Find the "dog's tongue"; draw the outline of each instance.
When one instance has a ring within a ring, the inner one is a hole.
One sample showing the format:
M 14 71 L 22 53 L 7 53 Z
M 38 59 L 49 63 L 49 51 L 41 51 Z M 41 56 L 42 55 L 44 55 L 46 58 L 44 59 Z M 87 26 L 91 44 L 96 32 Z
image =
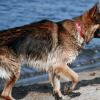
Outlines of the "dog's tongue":
M 100 29 L 99 29 L 95 32 L 94 37 L 95 38 L 100 38 Z

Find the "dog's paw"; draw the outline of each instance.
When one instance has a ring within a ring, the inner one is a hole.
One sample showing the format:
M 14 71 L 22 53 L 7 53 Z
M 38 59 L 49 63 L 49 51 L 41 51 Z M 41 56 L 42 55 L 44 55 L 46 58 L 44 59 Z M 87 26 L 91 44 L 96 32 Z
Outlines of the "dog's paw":
M 59 96 L 58 93 L 54 93 L 55 100 L 65 100 L 65 96 L 61 95 L 63 96 Z
M 65 87 L 64 90 L 64 94 L 69 95 L 72 93 L 72 89 L 69 87 Z
M 15 100 L 13 97 L 9 96 L 7 96 L 1 95 L 0 97 L 4 100 Z M 0 100 L 1 100 L 1 99 L 0 98 Z
M 81 93 L 79 92 L 72 92 L 69 96 L 72 98 L 74 98 L 81 95 Z
M 82 95 L 81 94 L 80 92 L 73 92 L 71 88 L 70 87 L 66 87 L 65 89 L 64 87 L 64 94 L 67 95 L 72 98 Z

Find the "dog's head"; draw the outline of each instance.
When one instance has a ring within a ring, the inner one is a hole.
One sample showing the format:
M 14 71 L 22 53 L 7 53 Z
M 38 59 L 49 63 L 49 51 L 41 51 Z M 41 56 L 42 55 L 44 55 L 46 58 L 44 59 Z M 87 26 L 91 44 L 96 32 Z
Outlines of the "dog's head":
M 100 26 L 99 27 L 94 34 L 94 38 L 100 38 Z M 99 25 L 100 25 L 100 12 L 99 13 L 96 17 L 96 20 Z
M 82 24 L 84 35 L 84 39 L 86 43 L 89 43 L 90 41 L 94 36 L 95 31 L 99 28 L 100 25 L 99 25 L 97 17 L 99 13 L 99 9 L 98 4 L 97 2 L 92 8 L 84 13 L 81 17 Z

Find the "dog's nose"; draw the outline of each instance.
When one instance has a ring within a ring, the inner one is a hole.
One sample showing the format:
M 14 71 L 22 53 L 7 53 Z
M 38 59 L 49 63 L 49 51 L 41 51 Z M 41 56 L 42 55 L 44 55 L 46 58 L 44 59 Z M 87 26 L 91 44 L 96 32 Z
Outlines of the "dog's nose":
M 100 38 L 100 29 L 97 29 L 94 35 L 94 38 Z

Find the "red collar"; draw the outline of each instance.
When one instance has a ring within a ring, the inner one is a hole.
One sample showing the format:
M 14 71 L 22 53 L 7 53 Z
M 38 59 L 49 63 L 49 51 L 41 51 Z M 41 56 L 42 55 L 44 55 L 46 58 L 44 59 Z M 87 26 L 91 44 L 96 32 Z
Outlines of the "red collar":
M 76 22 L 75 24 L 77 32 L 79 32 L 81 37 L 84 38 L 84 33 L 82 28 L 79 22 Z

